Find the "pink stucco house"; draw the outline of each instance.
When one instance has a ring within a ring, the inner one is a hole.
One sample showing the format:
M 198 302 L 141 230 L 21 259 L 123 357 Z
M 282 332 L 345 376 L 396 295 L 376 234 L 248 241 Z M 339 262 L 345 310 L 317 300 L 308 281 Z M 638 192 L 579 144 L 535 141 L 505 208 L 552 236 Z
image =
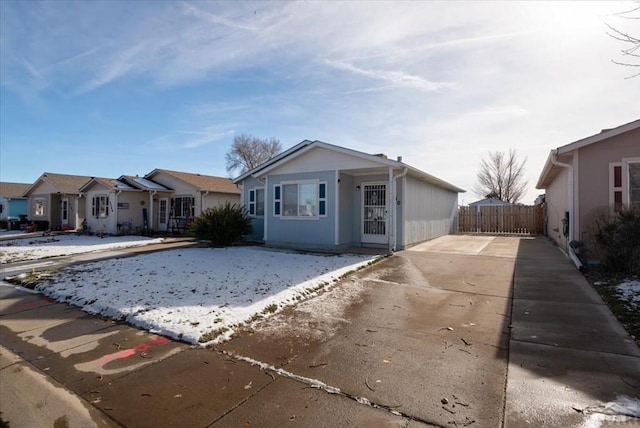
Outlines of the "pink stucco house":
M 590 228 L 595 218 L 606 213 L 614 213 L 624 205 L 640 204 L 640 119 L 611 129 L 605 129 L 599 133 L 551 150 L 536 186 L 537 189 L 546 189 L 547 217 L 547 234 L 563 248 L 569 250 L 569 242 L 574 241 L 588 242 L 590 237 Z

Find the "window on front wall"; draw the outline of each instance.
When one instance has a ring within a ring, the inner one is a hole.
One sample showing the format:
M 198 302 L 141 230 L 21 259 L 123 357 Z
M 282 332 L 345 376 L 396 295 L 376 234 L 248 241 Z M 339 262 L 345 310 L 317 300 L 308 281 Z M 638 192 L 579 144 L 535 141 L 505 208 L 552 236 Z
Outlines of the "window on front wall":
M 640 206 L 640 162 L 633 162 L 628 164 L 629 184 L 629 199 L 630 205 Z
M 636 205 L 640 206 L 640 161 L 636 161 L 637 158 L 623 160 L 623 162 L 610 163 L 610 192 L 609 199 L 614 211 L 619 213 L 624 205 Z
M 316 181 L 304 181 L 302 182 L 292 182 L 274 186 L 274 215 L 286 218 L 317 218 L 321 216 L 326 216 L 326 183 L 320 183 Z
M 181 196 L 173 199 L 173 212 L 172 217 L 179 218 L 190 218 L 194 217 L 195 213 L 195 199 L 190 196 Z
M 34 200 L 34 215 L 37 216 L 44 216 L 45 214 L 45 199 L 43 198 L 39 198 Z
M 253 216 L 264 216 L 264 211 L 265 195 L 264 188 L 256 188 L 249 191 L 249 214 Z
M 623 196 L 622 173 L 622 163 L 610 163 L 610 205 L 612 205 L 615 212 L 619 212 L 621 210 L 623 203 Z
M 103 218 L 108 216 L 108 199 L 107 195 L 98 195 L 92 198 L 92 215 L 97 218 Z

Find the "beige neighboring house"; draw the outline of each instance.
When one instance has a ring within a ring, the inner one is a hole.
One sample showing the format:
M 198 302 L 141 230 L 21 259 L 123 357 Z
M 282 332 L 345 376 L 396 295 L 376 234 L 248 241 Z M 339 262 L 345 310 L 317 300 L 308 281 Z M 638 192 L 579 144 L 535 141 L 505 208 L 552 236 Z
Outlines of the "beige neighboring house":
M 228 202 L 232 204 L 240 204 L 241 190 L 229 178 L 168 170 L 164 169 L 155 169 L 143 178 L 152 182 L 157 183 L 171 190 L 172 195 L 159 195 L 153 206 L 154 224 L 158 224 L 157 231 L 182 231 L 186 224 L 194 218 L 200 216 L 204 210 L 222 205 Z
M 537 189 L 546 189 L 547 217 L 547 235 L 567 250 L 571 241 L 588 241 L 590 237 L 590 228 L 596 218 L 601 215 L 614 212 L 624 205 L 640 204 L 640 119 L 634 121 L 551 150 L 536 186 Z
M 74 230 L 79 228 L 85 217 L 85 200 L 80 188 L 93 177 L 62 174 L 45 172 L 29 187 L 24 196 L 28 198 L 28 219 L 34 221 L 49 222 L 49 228 L 55 230 Z
M 171 195 L 170 190 L 161 185 L 142 178 L 129 176 L 122 176 L 118 179 L 100 178 L 94 177 L 79 190 L 86 196 L 86 217 L 88 230 L 93 233 L 102 233 L 114 235 L 138 233 L 154 229 L 154 224 L 148 220 L 153 218 L 154 213 L 149 211 L 158 195 Z

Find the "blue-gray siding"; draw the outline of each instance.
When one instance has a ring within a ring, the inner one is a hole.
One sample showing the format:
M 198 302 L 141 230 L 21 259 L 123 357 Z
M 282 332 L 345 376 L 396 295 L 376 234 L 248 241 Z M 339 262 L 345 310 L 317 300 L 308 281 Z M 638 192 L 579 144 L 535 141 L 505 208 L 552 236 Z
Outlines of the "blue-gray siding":
M 457 193 L 411 177 L 406 176 L 406 188 L 404 193 L 405 223 L 403 242 L 404 247 L 445 235 L 455 232 L 455 224 L 457 208 Z

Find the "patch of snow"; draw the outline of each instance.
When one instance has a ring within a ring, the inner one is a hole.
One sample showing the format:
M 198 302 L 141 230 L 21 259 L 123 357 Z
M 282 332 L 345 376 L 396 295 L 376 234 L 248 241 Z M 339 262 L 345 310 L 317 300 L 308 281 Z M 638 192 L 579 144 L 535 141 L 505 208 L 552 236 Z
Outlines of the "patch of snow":
M 626 281 L 617 285 L 616 288 L 618 292 L 622 294 L 622 298 L 632 305 L 640 308 L 640 280 L 635 280 L 631 281 Z
M 140 255 L 135 257 L 108 260 L 69 267 L 51 275 L 36 288 L 46 295 L 80 307 L 86 312 L 124 320 L 131 324 L 149 331 L 195 344 L 215 343 L 229 338 L 237 326 L 261 317 L 266 317 L 287 306 L 315 295 L 345 274 L 369 263 L 378 256 L 346 255 L 321 255 L 274 251 L 252 247 L 233 248 L 188 248 Z
M 624 395 L 619 395 L 615 401 L 606 403 L 602 405 L 595 405 L 589 406 L 583 409 L 583 413 L 588 416 L 581 426 L 581 428 L 599 428 L 606 422 L 623 424 L 640 418 L 640 399 L 631 397 Z
M 101 238 L 96 236 L 70 235 L 65 234 L 0 241 L 0 263 L 4 264 L 22 261 L 36 260 L 45 258 L 111 250 L 160 243 L 164 238 L 150 238 L 138 236 L 108 236 Z

